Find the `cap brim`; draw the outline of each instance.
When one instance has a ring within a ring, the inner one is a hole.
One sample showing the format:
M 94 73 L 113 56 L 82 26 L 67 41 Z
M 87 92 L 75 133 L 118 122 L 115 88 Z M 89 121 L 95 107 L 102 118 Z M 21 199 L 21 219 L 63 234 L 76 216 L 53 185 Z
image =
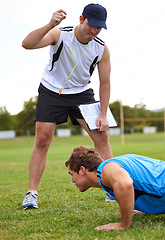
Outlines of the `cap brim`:
M 106 22 L 91 18 L 87 18 L 90 25 L 94 27 L 100 27 L 106 29 L 107 29 L 107 27 Z

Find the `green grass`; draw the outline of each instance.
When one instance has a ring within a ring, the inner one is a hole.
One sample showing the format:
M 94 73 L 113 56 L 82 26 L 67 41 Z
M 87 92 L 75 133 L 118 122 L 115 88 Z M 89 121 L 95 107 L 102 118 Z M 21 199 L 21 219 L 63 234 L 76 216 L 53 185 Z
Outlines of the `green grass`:
M 47 163 L 45 171 L 41 179 L 38 190 L 39 198 L 39 210 L 23 210 L 21 205 L 25 194 L 28 189 L 28 167 L 30 155 L 33 147 L 34 137 L 18 138 L 11 140 L 0 140 L 0 239 L 37 239 L 80 240 L 84 240 L 123 239 L 127 240 L 132 239 L 138 240 L 165 239 L 165 215 L 157 215 L 133 216 L 131 227 L 127 230 L 117 231 L 95 231 L 94 227 L 116 221 L 120 221 L 120 215 L 117 203 L 113 203 L 105 202 L 105 192 L 101 189 L 90 189 L 84 193 L 79 192 L 75 185 L 71 183 L 71 177 L 67 174 L 67 170 L 63 163 L 68 159 L 73 148 L 79 145 L 94 146 L 88 137 L 77 136 L 73 136 L 68 138 L 54 138 L 48 153 Z M 110 141 L 114 156 L 129 153 L 136 153 L 165 160 L 165 144 L 163 132 L 151 135 L 135 134 L 125 136 L 125 145 L 121 144 L 120 136 L 110 136 Z

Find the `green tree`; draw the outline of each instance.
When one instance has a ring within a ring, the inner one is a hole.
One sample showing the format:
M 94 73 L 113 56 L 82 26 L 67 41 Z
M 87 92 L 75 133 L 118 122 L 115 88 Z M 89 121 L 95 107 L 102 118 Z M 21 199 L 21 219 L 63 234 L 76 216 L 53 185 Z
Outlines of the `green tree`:
M 19 113 L 16 115 L 15 124 L 15 128 L 17 135 L 28 135 L 26 134 L 34 135 L 35 131 L 35 121 L 34 123 L 35 117 L 36 105 L 37 101 L 37 97 L 32 97 L 34 98 L 30 98 L 30 100 L 26 102 L 24 102 L 23 110 Z
M 0 130 L 12 130 L 13 128 L 13 123 L 12 118 L 10 114 L 7 110 L 5 106 L 4 107 L 0 107 Z
M 158 131 L 163 131 L 164 127 L 163 120 L 155 120 L 154 118 L 162 118 L 163 116 L 163 109 L 162 111 L 154 112 L 146 109 L 146 106 L 142 104 L 136 104 L 133 108 L 129 106 L 125 105 L 123 107 L 124 117 L 125 121 L 124 125 L 125 129 L 125 132 L 129 133 L 133 128 L 136 133 L 136 131 L 141 132 L 144 126 L 156 126 Z M 121 102 L 117 101 L 115 102 L 114 102 L 109 105 L 112 112 L 118 123 L 119 128 L 120 126 L 120 103 Z M 145 120 L 141 121 L 140 119 L 135 121 L 129 121 L 126 119 L 134 119 L 137 118 L 135 119 L 142 118 Z M 146 119 L 149 118 L 153 118 L 153 120 L 154 121 Z
M 109 105 L 110 108 L 119 126 L 120 126 L 120 102 L 118 101 L 116 101 L 110 104 Z

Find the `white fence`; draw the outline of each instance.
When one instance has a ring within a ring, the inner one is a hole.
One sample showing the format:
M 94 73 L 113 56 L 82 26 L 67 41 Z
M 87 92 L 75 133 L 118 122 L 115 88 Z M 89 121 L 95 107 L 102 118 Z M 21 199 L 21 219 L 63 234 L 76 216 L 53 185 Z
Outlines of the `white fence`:
M 119 128 L 109 128 L 108 131 L 109 135 L 120 135 L 121 133 L 121 129 Z
M 67 137 L 71 136 L 71 129 L 57 129 L 57 136 L 60 137 Z
M 149 134 L 156 133 L 157 130 L 155 126 L 151 126 L 149 127 L 144 127 L 143 130 L 144 135 L 145 134 Z
M 11 139 L 16 137 L 16 135 L 15 131 L 11 130 L 8 130 L 4 131 L 0 131 L 0 139 Z

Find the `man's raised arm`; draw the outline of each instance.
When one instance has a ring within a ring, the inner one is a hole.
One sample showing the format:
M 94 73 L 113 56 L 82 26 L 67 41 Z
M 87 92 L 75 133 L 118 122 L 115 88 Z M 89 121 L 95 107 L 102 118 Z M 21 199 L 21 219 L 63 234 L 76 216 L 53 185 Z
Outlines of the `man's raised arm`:
M 22 43 L 22 46 L 26 49 L 35 49 L 45 47 L 51 44 L 55 44 L 57 43 L 60 36 L 60 29 L 58 28 L 53 28 L 60 24 L 62 20 L 66 18 L 66 13 L 65 11 L 61 9 L 61 10 L 54 12 L 51 19 L 49 23 L 46 25 L 40 28 L 29 33 L 25 38 Z

